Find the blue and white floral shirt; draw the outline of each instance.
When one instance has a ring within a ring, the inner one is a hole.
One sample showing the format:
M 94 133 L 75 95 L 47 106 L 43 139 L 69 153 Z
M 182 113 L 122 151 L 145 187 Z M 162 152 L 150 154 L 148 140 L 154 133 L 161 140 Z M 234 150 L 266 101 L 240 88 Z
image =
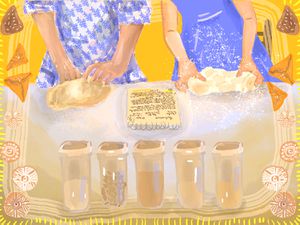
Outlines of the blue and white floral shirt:
M 24 10 L 26 14 L 36 13 L 41 11 L 45 12 L 54 11 L 56 15 L 56 23 L 62 43 L 70 59 L 77 68 L 83 73 L 89 65 L 98 62 L 105 62 L 111 60 L 116 49 L 119 38 L 119 24 L 144 24 L 150 22 L 151 9 L 147 0 L 55 0 L 25 0 Z M 47 88 L 58 84 L 59 78 L 54 65 L 51 60 L 49 53 L 47 52 L 43 60 L 40 72 L 37 81 L 37 85 L 42 88 Z M 112 83 L 125 83 L 145 81 L 146 79 L 137 64 L 133 54 L 127 71 L 123 76 L 115 79 Z

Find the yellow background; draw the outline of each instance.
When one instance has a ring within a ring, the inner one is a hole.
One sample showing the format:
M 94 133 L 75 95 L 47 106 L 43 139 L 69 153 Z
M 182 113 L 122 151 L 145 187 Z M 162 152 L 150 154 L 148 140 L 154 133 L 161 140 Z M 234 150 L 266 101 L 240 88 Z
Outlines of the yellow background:
M 145 26 L 137 46 L 136 53 L 137 59 L 139 64 L 149 81 L 164 80 L 170 80 L 173 68 L 174 59 L 166 45 L 163 38 L 162 30 L 160 6 L 160 0 L 152 0 L 152 23 Z M 42 59 L 46 49 L 43 41 L 40 36 L 36 26 L 34 24 L 32 31 L 30 49 L 26 49 L 28 54 L 30 54 L 30 70 L 33 75 L 32 78 L 33 82 L 38 74 Z M 268 0 L 278 6 L 278 8 L 282 11 L 285 4 L 289 4 L 293 8 L 299 18 L 300 12 L 300 0 Z M 299 46 L 297 46 L 297 39 L 299 39 L 299 36 L 294 36 L 283 34 L 282 35 L 287 36 L 289 49 L 286 51 L 292 53 L 294 57 L 294 62 L 300 60 L 296 58 L 297 54 L 297 50 L 299 50 Z M 1 53 L 4 58 L 4 68 L 6 67 L 8 59 L 10 58 L 13 51 L 9 48 L 4 48 L 4 52 Z M 18 11 L 23 21 L 32 21 L 31 17 L 23 14 L 22 4 L 18 3 Z M 4 36 L 4 47 L 9 45 L 9 36 Z M 7 75 L 9 76 L 15 74 L 15 70 L 11 70 Z M 296 77 L 296 63 L 294 63 L 294 77 Z M 262 24 L 258 23 L 258 30 L 262 30 Z M 278 59 L 272 57 L 273 63 L 277 63 Z M 13 0 L 8 0 L 7 9 L 10 4 Z M 1 12 L 1 18 L 5 12 Z M 300 45 L 299 41 L 298 45 Z

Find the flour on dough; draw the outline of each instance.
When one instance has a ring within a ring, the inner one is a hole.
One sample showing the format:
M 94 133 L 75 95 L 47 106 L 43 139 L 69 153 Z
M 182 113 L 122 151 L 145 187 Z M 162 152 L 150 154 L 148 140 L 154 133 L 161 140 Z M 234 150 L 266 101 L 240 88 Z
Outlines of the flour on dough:
M 56 110 L 61 110 L 69 108 L 78 107 L 88 107 L 96 104 L 104 100 L 109 94 L 111 90 L 111 86 L 103 86 L 102 83 L 92 81 L 83 79 L 75 79 L 77 80 L 67 81 L 52 88 L 48 90 L 47 97 L 47 102 L 49 107 Z
M 237 71 L 228 71 L 221 69 L 215 69 L 211 67 L 206 67 L 201 73 L 206 79 L 206 81 L 203 81 L 196 78 L 190 78 L 188 84 L 189 90 L 195 94 L 200 95 L 206 95 L 212 93 L 218 93 L 231 92 L 235 91 L 244 93 L 250 91 L 257 89 L 255 85 L 256 76 L 249 72 L 244 72 L 241 77 L 236 77 Z

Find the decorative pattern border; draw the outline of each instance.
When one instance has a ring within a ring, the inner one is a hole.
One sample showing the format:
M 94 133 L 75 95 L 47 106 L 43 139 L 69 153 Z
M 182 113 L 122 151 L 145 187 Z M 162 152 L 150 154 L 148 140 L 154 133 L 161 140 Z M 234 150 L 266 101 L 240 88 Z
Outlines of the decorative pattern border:
M 4 173 L 4 162 L 0 158 L 0 224 L 18 224 L 22 225 L 31 224 L 70 224 L 68 225 L 77 224 L 100 224 L 102 225 L 107 224 L 116 225 L 114 224 L 123 225 L 144 225 L 149 224 L 160 225 L 199 225 L 210 224 L 214 225 L 225 224 L 225 225 L 238 224 L 248 225 L 255 224 L 267 224 L 276 225 L 285 224 L 283 225 L 292 224 L 300 225 L 300 160 L 297 160 L 295 168 L 296 168 L 297 192 L 297 213 L 293 220 L 283 220 L 268 218 L 268 214 L 264 214 L 259 217 L 241 218 L 233 218 L 225 220 L 215 221 L 211 221 L 209 217 L 202 220 L 198 219 L 182 218 L 183 217 L 175 218 L 159 218 L 147 219 L 145 218 L 141 219 L 131 218 L 127 220 L 122 220 L 119 218 L 112 218 L 108 220 L 102 218 L 90 217 L 88 221 L 80 221 L 67 218 L 51 219 L 41 217 L 33 219 L 21 220 L 19 219 L 13 220 L 5 215 L 3 211 L 3 204 L 4 198 L 3 183 L 5 182 Z M 4 123 L 4 86 L 3 79 L 5 76 L 4 55 L 4 51 L 7 46 L 5 46 L 3 36 L 0 36 L 0 109 L 0 145 L 2 145 L 5 140 Z M 300 104 L 297 104 L 297 126 L 296 139 L 299 147 L 300 137 L 300 114 L 299 116 L 300 108 Z M 0 0 L 0 17 L 2 17 L 5 12 L 6 6 L 15 2 L 14 0 Z M 300 54 L 297 54 L 295 61 L 298 65 L 296 70 L 298 91 L 300 91 Z M 296 48 L 300 51 L 300 37 L 298 37 Z M 298 0 L 295 4 L 300 5 L 300 0 Z M 286 0 L 283 1 L 286 3 Z

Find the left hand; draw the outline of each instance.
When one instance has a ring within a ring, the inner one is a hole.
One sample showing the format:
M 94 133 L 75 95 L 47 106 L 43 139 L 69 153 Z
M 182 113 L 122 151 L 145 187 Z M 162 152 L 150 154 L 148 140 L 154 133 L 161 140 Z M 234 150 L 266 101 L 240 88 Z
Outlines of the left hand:
M 86 79 L 90 76 L 92 76 L 92 81 L 96 81 L 108 84 L 116 78 L 121 76 L 126 72 L 127 66 L 123 65 L 118 65 L 113 62 L 113 61 L 110 61 L 106 62 L 100 62 L 90 65 L 86 70 L 83 76 L 84 79 Z
M 199 79 L 203 81 L 206 81 L 205 76 L 204 78 L 198 70 L 195 64 L 189 59 L 184 59 L 186 60 L 179 60 L 178 63 L 178 78 L 179 78 L 175 83 L 175 87 L 179 90 L 183 92 L 186 92 L 188 88 L 188 82 L 190 78 L 194 77 Z
M 258 69 L 253 59 L 242 59 L 240 63 L 239 69 L 237 73 L 237 77 L 241 76 L 243 72 L 250 72 L 256 76 L 256 79 L 255 84 L 258 85 L 262 84 L 264 79 L 262 75 Z

